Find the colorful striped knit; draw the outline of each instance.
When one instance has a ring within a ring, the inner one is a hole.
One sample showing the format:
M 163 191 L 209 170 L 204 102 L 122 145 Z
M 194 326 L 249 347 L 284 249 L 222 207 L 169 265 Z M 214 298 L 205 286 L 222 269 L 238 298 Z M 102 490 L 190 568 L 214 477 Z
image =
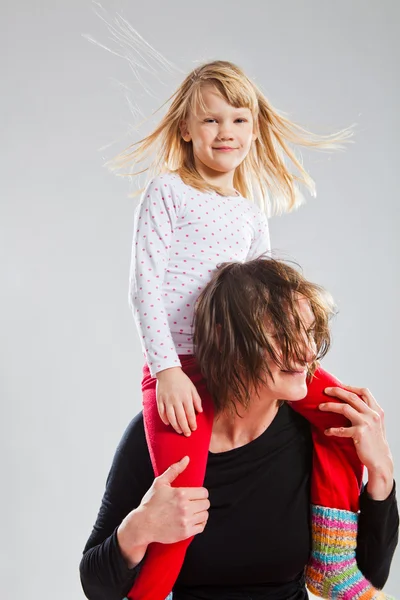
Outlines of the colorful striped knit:
M 312 509 L 312 532 L 313 544 L 312 553 L 306 569 L 306 580 L 307 586 L 312 593 L 323 598 L 342 600 L 385 600 L 394 599 L 373 587 L 365 578 L 357 566 L 356 553 L 358 522 L 358 514 L 353 512 L 314 505 Z

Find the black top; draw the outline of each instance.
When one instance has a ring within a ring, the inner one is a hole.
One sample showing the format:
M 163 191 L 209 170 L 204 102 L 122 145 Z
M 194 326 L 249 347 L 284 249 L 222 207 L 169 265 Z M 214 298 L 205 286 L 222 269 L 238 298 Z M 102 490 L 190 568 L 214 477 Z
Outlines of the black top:
M 309 423 L 284 403 L 267 430 L 249 444 L 223 453 L 209 453 L 204 485 L 208 489 L 210 502 L 209 519 L 204 532 L 196 536 L 188 549 L 184 563 L 173 591 L 174 600 L 250 600 L 302 600 L 308 598 L 302 575 L 310 553 L 310 484 L 312 445 Z M 90 600 L 120 600 L 129 592 L 138 568 L 128 569 L 119 549 L 116 531 L 123 518 L 138 505 L 153 481 L 153 473 L 144 433 L 143 418 L 140 414 L 131 421 L 116 451 L 98 516 L 91 535 L 85 547 L 80 569 L 84 592 Z M 361 510 L 357 543 L 357 562 L 364 575 L 378 589 L 385 584 L 398 538 L 398 512 L 394 489 L 386 501 L 373 501 L 364 489 L 360 499 Z

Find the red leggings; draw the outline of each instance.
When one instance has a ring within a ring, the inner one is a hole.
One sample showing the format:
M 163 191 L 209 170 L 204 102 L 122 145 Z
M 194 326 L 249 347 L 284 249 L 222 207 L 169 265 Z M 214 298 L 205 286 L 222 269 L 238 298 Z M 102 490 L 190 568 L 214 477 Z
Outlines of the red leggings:
M 359 495 L 362 482 L 363 467 L 358 458 L 352 439 L 327 437 L 323 432 L 329 427 L 349 426 L 349 422 L 343 416 L 333 413 L 323 412 L 318 409 L 319 404 L 327 400 L 323 392 L 326 387 L 338 386 L 343 388 L 339 381 L 322 369 L 318 369 L 308 386 L 308 393 L 305 399 L 291 403 L 292 408 L 301 414 L 310 422 L 314 447 L 311 487 L 311 504 L 357 512 L 359 505 Z M 176 487 L 203 486 L 214 415 L 213 402 L 194 356 L 179 356 L 183 370 L 195 385 L 202 400 L 203 412 L 197 415 L 197 430 L 187 438 L 176 433 L 171 426 L 165 426 L 159 417 L 156 400 L 156 379 L 151 376 L 147 365 L 144 366 L 142 383 L 144 424 L 147 441 L 155 476 L 160 475 L 172 464 L 178 461 L 187 454 L 191 459 L 187 468 L 172 484 Z M 154 543 L 149 546 L 142 568 L 127 598 L 145 600 L 163 600 L 170 592 L 182 567 L 186 550 L 193 537 L 173 544 Z M 336 401 L 330 397 L 328 401 Z

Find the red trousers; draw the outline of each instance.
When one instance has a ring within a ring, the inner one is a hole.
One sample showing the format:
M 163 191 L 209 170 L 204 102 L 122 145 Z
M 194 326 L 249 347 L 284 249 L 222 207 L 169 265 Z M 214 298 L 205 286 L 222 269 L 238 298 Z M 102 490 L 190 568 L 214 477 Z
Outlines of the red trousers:
M 327 400 L 324 389 L 335 386 L 342 387 L 339 381 L 322 369 L 318 369 L 308 385 L 308 392 L 305 399 L 291 403 L 291 407 L 302 415 L 310 422 L 314 448 L 313 453 L 313 471 L 311 481 L 311 503 L 326 507 L 357 511 L 363 472 L 363 467 L 358 458 L 352 439 L 328 437 L 323 432 L 330 427 L 349 426 L 348 420 L 338 414 L 320 411 L 318 405 Z M 161 475 L 171 464 L 179 461 L 185 455 L 190 456 L 189 466 L 177 478 L 172 485 L 176 487 L 203 486 L 214 415 L 213 403 L 194 356 L 180 356 L 183 371 L 187 374 L 195 385 L 202 400 L 203 412 L 197 415 L 197 430 L 188 438 L 178 434 L 169 426 L 165 426 L 159 417 L 156 400 L 156 379 L 151 376 L 147 365 L 144 366 L 142 386 L 143 396 L 143 408 L 145 432 L 155 476 Z M 154 543 L 149 546 L 142 567 L 128 596 L 132 600 L 164 600 L 171 591 L 182 566 L 187 548 L 193 537 L 174 544 L 166 544 Z M 336 401 L 329 396 L 329 401 Z

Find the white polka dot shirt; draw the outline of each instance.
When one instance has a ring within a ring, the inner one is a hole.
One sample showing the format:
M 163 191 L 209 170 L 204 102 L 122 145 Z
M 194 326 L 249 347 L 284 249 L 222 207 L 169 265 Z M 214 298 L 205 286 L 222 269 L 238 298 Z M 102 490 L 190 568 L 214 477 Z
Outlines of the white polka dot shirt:
M 212 273 L 221 262 L 246 261 L 268 253 L 270 249 L 268 224 L 266 216 L 257 205 L 240 195 L 225 197 L 213 192 L 202 192 L 184 183 L 178 175 L 169 173 L 153 178 L 147 186 L 135 213 L 129 292 L 129 300 L 138 329 L 144 354 L 152 376 L 165 369 L 181 365 L 179 355 L 193 354 L 193 335 L 192 326 L 195 302 L 201 291 L 209 281 Z

